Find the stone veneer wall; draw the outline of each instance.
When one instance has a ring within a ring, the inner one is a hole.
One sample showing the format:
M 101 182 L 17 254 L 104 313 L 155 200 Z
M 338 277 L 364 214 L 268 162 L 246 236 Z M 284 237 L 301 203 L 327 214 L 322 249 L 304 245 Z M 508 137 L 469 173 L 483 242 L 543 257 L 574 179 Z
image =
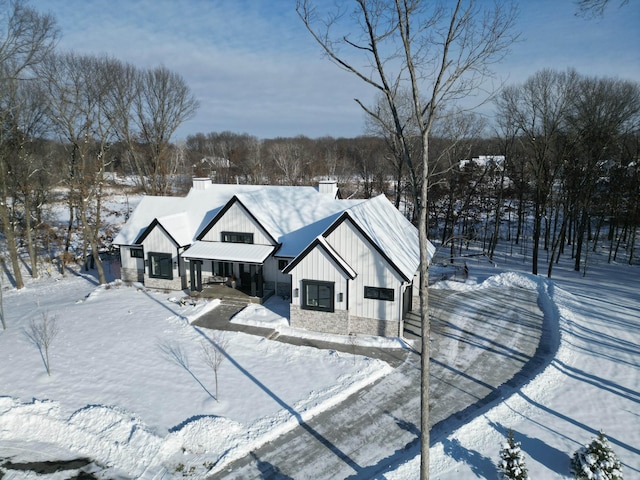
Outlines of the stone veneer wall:
M 290 326 L 296 328 L 302 328 L 313 331 L 346 335 L 353 333 L 379 336 L 398 337 L 398 322 L 351 316 L 349 316 L 348 311 L 339 310 L 332 313 L 301 309 L 298 305 L 290 305 Z
M 127 282 L 140 282 L 144 281 L 144 275 L 139 272 L 137 268 L 121 268 L 121 277 L 122 281 Z
M 144 279 L 144 283 L 145 287 L 150 288 L 162 289 L 171 290 L 182 290 L 182 284 L 181 277 L 176 277 L 172 280 L 153 278 L 145 275 Z
M 313 331 L 325 333 L 333 333 L 346 335 L 349 334 L 348 311 L 338 310 L 332 313 L 302 309 L 297 305 L 290 305 L 290 326 L 296 328 L 302 328 Z
M 351 333 L 380 336 L 393 337 L 398 337 L 398 331 L 399 327 L 398 322 L 394 321 L 381 320 L 370 318 L 351 316 L 350 319 Z

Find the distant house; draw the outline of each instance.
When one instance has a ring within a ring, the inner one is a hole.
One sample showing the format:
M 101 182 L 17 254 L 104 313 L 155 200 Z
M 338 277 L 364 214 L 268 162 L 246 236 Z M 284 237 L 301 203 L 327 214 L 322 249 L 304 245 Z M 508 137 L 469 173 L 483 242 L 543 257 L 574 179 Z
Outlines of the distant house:
M 403 315 L 416 303 L 419 260 L 418 231 L 383 195 L 367 200 L 341 200 L 335 181 L 322 181 L 318 187 L 235 185 L 212 184 L 209 179 L 194 179 L 193 187 L 186 197 L 144 197 L 114 241 L 120 247 L 122 280 L 143 282 L 148 287 L 182 290 L 201 291 L 212 283 L 225 284 L 241 290 L 254 300 L 263 301 L 275 294 L 290 300 L 290 326 L 317 331 L 343 334 L 360 333 L 387 336 L 401 336 Z

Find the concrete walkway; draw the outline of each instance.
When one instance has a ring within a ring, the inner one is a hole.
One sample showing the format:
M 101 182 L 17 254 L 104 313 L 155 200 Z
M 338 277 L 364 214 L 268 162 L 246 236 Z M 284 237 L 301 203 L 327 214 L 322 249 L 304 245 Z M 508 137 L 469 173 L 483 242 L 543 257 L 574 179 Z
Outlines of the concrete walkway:
M 433 444 L 523 383 L 544 367 L 548 359 L 537 350 L 545 328 L 543 315 L 537 305 L 537 292 L 514 288 L 506 290 L 502 288 L 467 292 L 432 290 L 430 296 L 432 331 L 431 339 L 430 404 L 431 439 Z M 262 447 L 210 477 L 216 479 L 299 479 L 372 478 L 419 453 L 420 417 L 420 357 L 415 351 L 360 348 L 358 353 L 384 359 L 396 367 L 393 372 L 310 420 Z M 217 309 L 198 322 L 201 327 L 243 331 L 301 345 L 301 339 L 279 336 L 272 330 L 233 324 L 223 317 L 229 312 Z M 304 340 L 304 344 L 325 348 L 345 349 L 349 346 Z

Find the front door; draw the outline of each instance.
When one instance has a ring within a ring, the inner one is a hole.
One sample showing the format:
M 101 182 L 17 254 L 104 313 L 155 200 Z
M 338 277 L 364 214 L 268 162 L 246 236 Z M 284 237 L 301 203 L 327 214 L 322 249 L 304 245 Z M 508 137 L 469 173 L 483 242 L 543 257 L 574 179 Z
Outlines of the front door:
M 202 260 L 195 260 L 191 259 L 190 262 L 190 290 L 195 291 L 202 292 Z

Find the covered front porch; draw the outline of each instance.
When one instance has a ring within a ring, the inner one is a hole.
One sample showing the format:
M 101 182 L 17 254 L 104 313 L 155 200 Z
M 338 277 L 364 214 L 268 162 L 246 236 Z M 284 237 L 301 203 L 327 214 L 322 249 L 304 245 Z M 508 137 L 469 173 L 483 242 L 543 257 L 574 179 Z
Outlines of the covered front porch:
M 259 297 L 250 295 L 250 294 L 240 289 L 223 284 L 205 284 L 201 291 L 191 291 L 191 296 L 198 296 L 204 298 L 217 298 L 228 302 L 240 304 L 258 303 L 262 303 L 267 300 L 268 296 Z M 273 294 L 272 292 L 269 296 Z
M 198 241 L 180 255 L 185 262 L 187 278 L 187 289 L 206 297 L 215 297 L 223 294 L 227 296 L 244 296 L 248 302 L 252 301 L 260 303 L 273 294 L 269 289 L 265 289 L 264 273 L 264 263 L 274 250 L 274 246 L 234 243 Z

